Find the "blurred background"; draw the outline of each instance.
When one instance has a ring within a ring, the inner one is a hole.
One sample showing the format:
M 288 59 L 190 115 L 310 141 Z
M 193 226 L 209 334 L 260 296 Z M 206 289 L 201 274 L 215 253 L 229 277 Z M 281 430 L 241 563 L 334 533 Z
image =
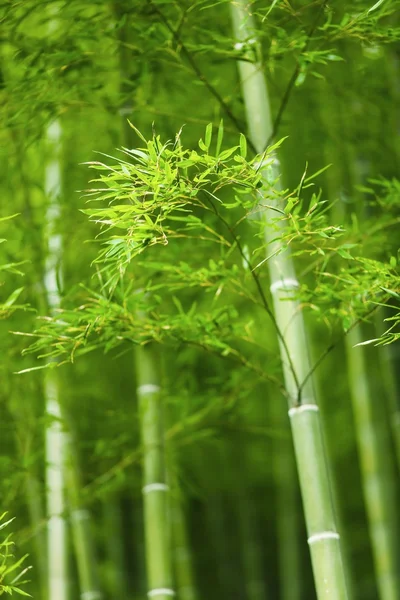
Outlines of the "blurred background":
M 249 2 L 245 11 L 254 18 L 253 55 L 236 43 L 231 16 L 233 2 L 200 0 L 96 1 L 7 0 L 0 7 L 2 21 L 0 65 L 0 217 L 17 216 L 0 224 L 0 264 L 12 265 L 1 274 L 1 302 L 6 303 L 0 324 L 0 512 L 16 519 L 3 531 L 13 533 L 15 559 L 30 554 L 23 564 L 32 566 L 20 588 L 39 600 L 140 600 L 147 594 L 142 487 L 143 458 L 136 387 L 142 382 L 131 339 L 99 347 L 55 369 L 30 370 L 52 359 L 22 353 L 32 340 L 10 332 L 33 333 L 41 322 L 72 294 L 79 300 L 83 285 L 94 286 L 99 227 L 82 213 L 93 174 L 83 162 L 106 160 L 97 153 L 117 156 L 119 148 L 144 146 L 127 122 L 128 118 L 147 139 L 154 129 L 163 141 L 172 140 L 184 124 L 181 140 L 184 148 L 197 148 L 207 124 L 224 122 L 224 148 L 237 144 L 239 133 L 247 130 L 238 63 L 242 60 L 258 63 L 268 84 L 275 140 L 286 138 L 279 149 L 283 188 L 295 189 L 303 176 L 331 166 L 316 177 L 315 185 L 329 205 L 329 222 L 350 228 L 367 258 L 390 261 L 396 268 L 398 246 L 400 134 L 400 61 L 398 1 L 311 2 L 278 0 Z M 177 597 L 181 600 L 308 600 L 316 597 L 285 398 L 281 389 L 258 374 L 261 370 L 281 380 L 277 339 L 273 326 L 247 298 L 228 294 L 233 312 L 226 318 L 254 322 L 260 344 L 238 343 L 255 369 L 179 339 L 160 344 L 155 355 L 163 405 L 170 502 L 169 509 L 170 551 Z M 353 347 L 357 342 L 381 336 L 391 309 L 380 308 L 345 338 L 346 316 L 335 301 L 331 319 L 329 302 L 317 316 L 311 304 L 304 311 L 314 361 L 334 345 L 315 373 L 337 516 L 342 536 L 350 597 L 360 600 L 400 600 L 399 552 L 400 362 L 399 345 Z M 151 259 L 173 264 L 190 255 L 197 266 L 219 258 L 218 246 L 187 244 L 152 250 Z M 185 308 L 196 301 L 200 312 L 209 300 L 201 285 L 178 292 Z M 126 275 L 136 288 L 155 274 L 142 258 Z M 315 256 L 296 256 L 299 277 L 312 285 Z M 252 225 L 242 224 L 241 237 L 252 250 Z M 268 290 L 268 273 L 264 266 L 259 276 Z

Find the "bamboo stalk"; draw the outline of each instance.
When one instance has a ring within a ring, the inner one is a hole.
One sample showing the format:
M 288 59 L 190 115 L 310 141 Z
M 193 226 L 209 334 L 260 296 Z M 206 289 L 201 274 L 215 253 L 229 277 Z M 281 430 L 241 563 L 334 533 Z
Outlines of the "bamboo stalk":
M 234 494 L 240 538 L 240 543 L 242 550 L 242 556 L 244 579 L 247 600 L 265 600 L 269 597 L 266 584 L 258 533 L 256 529 L 257 520 L 246 480 L 246 473 L 238 459 L 234 466 L 236 475 L 241 483 L 236 484 L 236 490 Z M 234 450 L 232 455 L 236 456 Z
M 107 582 L 103 584 L 109 596 L 113 595 L 120 600 L 126 600 L 127 596 L 127 585 L 124 560 L 124 553 L 123 540 L 124 538 L 121 509 L 118 493 L 113 493 L 104 497 L 102 501 L 102 505 L 103 525 L 102 530 L 105 542 L 105 550 L 107 562 L 107 571 L 110 575 L 106 578 Z
M 66 600 L 68 596 L 67 524 L 65 517 L 67 507 L 65 491 L 68 489 L 71 512 L 71 520 L 74 546 L 77 562 L 81 600 L 101 600 L 102 596 L 99 590 L 91 535 L 88 521 L 89 513 L 81 508 L 80 491 L 81 487 L 78 463 L 68 426 L 64 415 L 59 396 L 60 385 L 56 372 L 52 369 L 48 369 L 45 376 L 46 411 L 51 418 L 46 434 L 47 481 L 49 599 Z M 46 194 L 50 201 L 47 213 L 48 245 L 44 282 L 45 295 L 50 312 L 53 313 L 60 303 L 59 282 L 62 247 L 61 235 L 54 231 L 60 216 L 59 198 L 61 190 L 61 177 L 60 154 L 62 131 L 59 121 L 55 121 L 49 126 L 47 134 L 52 157 L 46 168 Z
M 382 375 L 382 379 L 387 399 L 390 424 L 392 431 L 392 435 L 395 447 L 397 466 L 400 473 L 400 386 L 395 373 L 396 363 L 395 350 L 394 345 L 385 346 L 378 347 L 379 357 L 379 364 Z M 377 326 L 378 335 L 381 335 L 386 329 L 382 320 L 386 314 L 384 310 L 378 313 L 379 319 Z
M 371 395 L 367 377 L 364 347 L 353 347 L 362 341 L 359 328 L 355 328 L 348 334 L 347 355 L 349 367 L 350 387 L 353 403 L 353 410 L 356 426 L 356 437 L 360 459 L 365 500 L 366 504 L 379 593 L 382 600 L 394 600 L 400 597 L 399 559 L 397 543 L 398 521 L 395 500 L 394 485 L 395 481 L 390 472 L 390 457 L 389 436 L 382 418 L 383 404 L 377 405 Z
M 38 574 L 38 588 L 42 597 L 46 598 L 47 578 L 47 542 L 46 535 L 43 496 L 43 490 L 37 474 L 35 466 L 30 464 L 30 458 L 32 450 L 32 444 L 34 436 L 32 429 L 32 422 L 30 418 L 28 426 L 30 430 L 28 436 L 26 431 L 27 424 L 26 420 L 19 422 L 21 407 L 20 405 L 15 415 L 16 422 L 19 430 L 17 434 L 17 441 L 22 460 L 25 465 L 26 472 L 24 484 L 25 489 L 26 503 L 32 530 L 32 535 L 34 544 L 36 564 L 36 570 Z M 34 414 L 28 416 L 35 419 Z M 28 411 L 32 408 L 28 405 Z
M 66 441 L 65 432 L 63 428 L 58 386 L 55 371 L 49 368 L 45 374 L 44 388 L 46 401 L 46 412 L 50 419 L 46 431 L 46 476 L 48 524 L 47 531 L 48 557 L 48 600 L 67 600 L 68 596 L 67 540 L 67 526 L 65 518 L 65 453 Z M 47 213 L 48 241 L 48 250 L 45 267 L 44 284 L 46 299 L 51 312 L 59 305 L 59 297 L 57 275 L 58 262 L 61 252 L 61 235 L 54 232 L 55 224 L 60 214 L 58 200 L 61 188 L 60 150 L 61 138 L 61 128 L 58 121 L 54 121 L 47 129 L 47 139 L 53 156 L 46 166 L 45 187 L 46 195 L 49 199 L 49 205 Z
M 381 599 L 391 600 L 400 596 L 400 579 L 397 572 L 400 557 L 395 532 L 399 525 L 396 514 L 393 463 L 391 456 L 390 433 L 386 422 L 384 402 L 377 403 L 372 393 L 370 371 L 367 366 L 366 357 L 366 349 L 362 346 L 354 347 L 363 340 L 361 325 L 350 331 L 346 337 L 345 344 L 348 367 L 348 379 L 353 413 L 355 420 L 355 434 L 361 468 L 363 492 L 367 510 L 369 530 L 371 539 L 378 588 Z M 342 182 L 346 181 L 356 202 L 355 212 L 362 218 L 363 199 L 355 186 L 361 182 L 361 177 L 357 166 L 358 162 L 354 147 L 341 141 L 336 157 L 329 156 L 329 160 L 334 163 L 329 187 L 331 200 L 336 199 L 338 188 Z M 341 207 L 335 209 L 335 222 L 342 222 L 345 218 L 345 208 Z M 349 122 L 345 123 L 346 109 L 341 115 L 339 103 L 339 116 L 343 130 L 349 132 Z M 386 372 L 387 377 L 383 377 L 386 386 L 389 382 L 390 373 Z M 329 126 L 327 117 L 325 126 Z M 338 167 L 345 163 L 345 168 Z
M 289 400 L 289 413 L 302 495 L 315 582 L 318 598 L 344 600 L 348 597 L 339 536 L 336 526 L 330 485 L 328 468 L 322 436 L 321 420 L 310 375 L 311 367 L 304 323 L 299 302 L 290 298 L 299 285 L 289 250 L 283 250 L 281 238 L 286 226 L 282 219 L 277 220 L 273 209 L 263 209 L 261 215 L 265 222 L 265 240 L 269 259 L 268 263 L 276 324 L 280 333 L 279 342 L 286 389 Z M 271 113 L 267 85 L 259 64 L 253 61 L 253 53 L 257 48 L 252 18 L 247 9 L 252 5 L 243 0 L 231 3 L 235 37 L 250 60 L 238 62 L 250 139 L 259 153 L 263 152 L 272 132 Z M 273 168 L 265 169 L 265 177 L 274 182 L 279 174 L 279 163 L 276 158 Z M 274 201 L 268 196 L 268 204 Z
M 280 596 L 281 600 L 298 600 L 302 598 L 303 587 L 300 548 L 300 511 L 299 507 L 300 495 L 298 487 L 295 459 L 293 445 L 290 439 L 277 438 L 272 440 L 272 463 L 274 483 L 276 490 L 277 533 L 278 545 L 277 553 L 278 558 Z M 277 430 L 290 432 L 290 423 L 288 423 L 285 408 L 275 397 L 270 404 L 270 416 L 274 426 Z
M 173 468 L 170 468 L 168 472 L 172 489 L 170 500 L 170 514 L 172 533 L 172 550 L 173 562 L 176 584 L 176 592 L 179 600 L 198 600 L 198 594 L 194 582 L 192 566 L 192 557 L 189 544 L 184 506 L 176 476 L 173 475 Z
M 73 541 L 77 564 L 80 593 L 81 600 L 102 600 L 103 596 L 99 588 L 99 580 L 91 530 L 90 513 L 87 509 L 83 507 L 81 496 L 82 484 L 79 469 L 75 443 L 74 442 L 71 433 L 67 433 L 66 464 L 66 475 L 67 489 Z
M 157 362 L 155 358 L 155 349 L 145 345 L 135 352 L 137 380 L 137 393 L 139 400 L 139 408 L 140 428 L 143 451 L 143 490 L 146 563 L 148 586 L 148 597 L 160 600 L 168 600 L 175 595 L 172 580 L 172 571 L 170 547 L 170 536 L 168 516 L 168 495 L 169 489 L 166 479 L 163 410 L 163 401 L 157 371 Z

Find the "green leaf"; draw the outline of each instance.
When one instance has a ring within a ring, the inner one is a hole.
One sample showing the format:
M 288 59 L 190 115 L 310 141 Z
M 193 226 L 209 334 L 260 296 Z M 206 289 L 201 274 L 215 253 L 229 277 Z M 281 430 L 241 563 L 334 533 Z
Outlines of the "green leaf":
M 205 145 L 207 149 L 207 151 L 210 147 L 212 139 L 212 123 L 209 123 L 206 128 L 205 135 Z
M 245 158 L 246 158 L 247 154 L 247 141 L 245 136 L 241 132 L 240 137 L 240 152 L 242 157 Z
M 221 119 L 218 129 L 217 137 L 216 152 L 216 157 L 218 158 L 221 149 L 223 138 L 224 129 L 223 124 L 223 120 Z
M 203 141 L 201 138 L 198 143 L 199 146 L 201 150 L 204 150 L 202 151 L 206 152 L 208 151 L 208 147 L 207 146 Z
M 225 160 L 230 157 L 233 153 L 237 151 L 238 147 L 239 146 L 235 146 L 222 152 L 219 156 L 219 157 L 221 160 Z
M 31 595 L 24 591 L 19 588 L 15 587 L 16 586 L 11 586 L 11 590 L 23 596 L 28 597 L 32 597 Z
M 280 0 L 273 0 L 270 7 L 267 12 L 265 16 L 263 17 L 263 21 L 268 17 L 271 12 L 276 5 L 279 1 Z
M 375 342 L 379 341 L 379 338 L 374 338 L 372 339 L 357 343 L 354 347 L 361 346 L 363 346 L 371 344 Z
M 6 221 L 15 217 L 19 215 L 21 213 L 15 213 L 15 214 L 3 217 L 0 217 L 0 222 Z
M 340 246 L 337 250 L 338 254 L 343 258 L 351 260 L 354 260 L 354 258 L 348 251 L 343 248 L 340 248 Z
M 23 290 L 24 288 L 22 287 L 17 289 L 8 297 L 8 299 L 4 302 L 3 307 L 7 308 L 13 305 Z
M 398 300 L 400 300 L 400 294 L 394 291 L 382 286 L 380 286 L 382 290 L 386 292 L 388 294 Z
M 146 143 L 147 143 L 147 141 L 143 135 L 142 136 L 141 132 L 128 120 L 127 119 L 129 126 L 133 129 L 140 139 Z
M 385 0 L 378 0 L 378 2 L 373 5 L 369 10 L 368 8 L 367 14 L 368 14 L 377 9 L 383 4 Z

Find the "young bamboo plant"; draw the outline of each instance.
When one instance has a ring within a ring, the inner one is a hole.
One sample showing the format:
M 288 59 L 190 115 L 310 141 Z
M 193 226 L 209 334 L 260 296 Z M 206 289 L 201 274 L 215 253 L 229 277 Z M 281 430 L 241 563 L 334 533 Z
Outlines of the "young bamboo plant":
M 318 598 L 333 598 L 340 600 L 348 598 L 340 544 L 340 537 L 336 527 L 327 462 L 323 443 L 321 421 L 310 374 L 312 369 L 304 322 L 299 301 L 291 299 L 299 286 L 290 252 L 282 242 L 286 218 L 277 217 L 273 197 L 267 196 L 264 203 L 272 208 L 260 208 L 260 217 L 265 220 L 265 239 L 274 309 L 289 405 L 289 411 L 307 526 L 308 537 Z M 273 136 L 273 131 L 268 91 L 260 63 L 254 58 L 257 48 L 254 23 L 249 10 L 249 4 L 243 0 L 237 0 L 231 4 L 233 24 L 237 47 L 246 54 L 247 60 L 238 62 L 250 139 L 260 155 Z M 276 157 L 274 164 L 264 169 L 266 179 L 277 182 L 279 177 L 279 163 Z

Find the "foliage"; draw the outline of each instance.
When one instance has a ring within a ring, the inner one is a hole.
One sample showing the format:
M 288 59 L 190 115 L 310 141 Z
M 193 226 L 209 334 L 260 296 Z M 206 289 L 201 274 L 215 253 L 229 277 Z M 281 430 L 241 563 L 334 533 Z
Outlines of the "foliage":
M 199 150 L 183 149 L 180 131 L 174 142 L 163 142 L 156 134 L 148 141 L 136 130 L 144 146 L 138 149 L 121 149 L 126 158 L 107 157 L 111 163 L 92 162 L 88 165 L 101 175 L 93 181 L 100 185 L 87 191 L 90 203 L 99 205 L 82 210 L 101 230 L 96 239 L 100 249 L 94 262 L 100 289 L 81 288 L 78 296 L 79 308 L 63 308 L 53 317 L 46 317 L 42 326 L 32 335 L 37 338 L 28 351 L 47 357 L 73 360 L 76 355 L 101 347 L 108 351 L 128 341 L 138 344 L 146 344 L 151 341 L 170 344 L 190 343 L 244 365 L 268 380 L 277 382 L 272 361 L 272 372 L 265 373 L 249 351 L 251 347 L 269 351 L 260 340 L 252 317 L 235 307 L 244 300 L 266 313 L 276 327 L 269 300 L 263 290 L 266 262 L 264 244 L 258 248 L 253 240 L 262 239 L 265 226 L 280 229 L 281 220 L 286 224 L 281 251 L 290 246 L 295 256 L 312 258 L 313 278 L 302 285 L 298 293 L 304 305 L 312 309 L 331 330 L 340 322 L 346 332 L 361 320 L 367 319 L 377 305 L 385 305 L 398 279 L 397 265 L 391 260 L 365 257 L 372 240 L 368 231 L 329 224 L 329 206 L 320 193 L 313 192 L 306 208 L 304 198 L 305 190 L 312 188 L 319 173 L 307 176 L 306 171 L 295 191 L 277 190 L 273 168 L 274 154 L 280 143 L 268 148 L 264 155 L 248 159 L 245 139 L 243 135 L 236 146 L 222 150 L 223 127 L 221 122 L 212 151 L 212 124 L 207 126 L 204 137 L 198 144 Z M 246 247 L 242 240 L 241 224 L 251 219 L 254 237 Z M 270 198 L 276 217 L 265 222 L 266 199 Z M 383 230 L 393 224 L 393 217 L 379 225 Z M 147 260 L 140 259 L 144 251 L 150 255 Z M 144 314 L 143 320 L 135 318 L 138 311 Z M 198 294 L 202 290 L 207 293 L 209 300 Z M 187 250 L 197 244 L 197 253 Z M 140 268 L 129 269 L 132 261 Z M 190 256 L 190 261 L 182 260 L 181 256 Z M 396 340 L 396 334 L 391 334 L 390 341 Z
M 0 543 L 0 595 L 7 594 L 12 595 L 14 592 L 22 596 L 31 597 L 31 596 L 19 587 L 27 582 L 21 579 L 31 567 L 25 567 L 21 570 L 20 570 L 28 555 L 26 555 L 16 561 L 12 553 L 13 542 L 11 540 L 11 534 L 8 534 Z M 8 526 L 14 519 L 10 519 L 4 522 L 7 513 L 3 513 L 0 517 L 0 530 L 2 530 Z M 17 571 L 17 575 L 15 575 L 15 571 Z M 18 587 L 14 584 L 18 583 Z
M 22 287 L 16 289 L 10 294 L 6 300 L 0 303 L 0 318 L 6 318 L 11 315 L 12 312 L 18 308 L 22 307 L 15 304 L 23 289 Z M 25 263 L 22 261 L 17 263 L 11 262 L 4 264 L 0 265 L 0 271 L 5 272 L 21 275 L 24 274 L 17 268 Z M 4 217 L 0 218 L 0 222 L 4 222 L 13 217 Z M 3 243 L 7 240 L 3 239 L 0 239 L 0 243 Z
M 38 477 L 39 501 L 44 499 L 43 431 L 50 417 L 44 417 L 42 369 L 62 364 L 62 399 L 72 416 L 85 475 L 84 501 L 91 508 L 110 491 L 126 532 L 131 531 L 131 512 L 139 514 L 139 474 L 134 470 L 142 462 L 131 348 L 156 342 L 161 347 L 168 444 L 177 449 L 179 475 L 187 503 L 201 598 L 244 596 L 242 555 L 247 547 L 237 526 L 241 503 L 234 502 L 250 493 L 256 533 L 262 538 L 263 564 L 275 564 L 279 539 L 279 484 L 286 476 L 285 466 L 273 475 L 273 462 L 286 451 L 270 441 L 289 438 L 284 425 L 275 420 L 274 410 L 282 404 L 282 382 L 267 274 L 269 252 L 265 252 L 264 229 L 285 224 L 284 244 L 292 250 L 301 287 L 296 291 L 313 337 L 314 371 L 317 366 L 329 449 L 340 481 L 339 500 L 349 534 L 349 553 L 360 600 L 376 598 L 349 400 L 343 337 L 360 322 L 368 360 L 368 380 L 381 397 L 391 381 L 380 369 L 380 355 L 375 345 L 399 340 L 398 214 L 399 198 L 398 89 L 399 0 L 295 3 L 257 0 L 248 5 L 257 23 L 251 36 L 239 42 L 232 37 L 229 1 L 179 0 L 67 2 L 6 0 L 0 7 L 3 48 L 0 70 L 1 190 L 5 213 L 22 213 L 9 226 L 0 261 L 8 266 L 7 276 L 1 277 L 1 363 L 0 420 L 2 424 L 1 493 L 13 500 L 24 527 L 23 543 L 35 544 L 42 518 L 31 518 L 22 489 L 28 476 Z M 63 128 L 61 217 L 53 229 L 63 237 L 63 303 L 50 318 L 42 307 L 42 279 L 47 250 L 45 170 L 51 155 L 45 129 L 56 118 Z M 260 64 L 269 84 L 275 139 L 286 139 L 276 148 L 282 167 L 283 191 L 273 191 L 273 148 L 258 158 L 245 134 L 245 118 L 236 69 L 239 59 Z M 111 530 L 100 517 L 95 528 L 101 560 L 107 555 L 109 571 L 117 570 L 108 542 L 123 542 L 132 556 L 132 540 Z M 378 338 L 369 323 L 378 306 L 390 307 L 385 334 Z M 272 596 L 283 593 L 284 580 L 272 569 L 268 578 Z M 227 578 L 209 568 L 210 560 L 230 566 Z M 268 225 L 262 219 L 264 205 L 279 205 Z M 143 576 L 131 573 L 132 596 L 139 594 Z M 26 258 L 23 293 L 19 289 L 19 257 Z M 217 515 L 221 503 L 220 530 L 205 524 L 209 515 Z M 306 568 L 303 596 L 314 595 Z M 14 310 L 26 302 L 39 310 L 38 322 L 33 311 Z M 36 567 L 31 593 L 41 598 Z M 85 207 L 75 191 L 89 188 Z M 130 597 L 111 585 L 108 596 Z M 93 149 L 101 151 L 86 168 L 79 163 L 91 161 Z M 299 500 L 286 514 L 295 518 Z M 44 554 L 28 547 L 33 560 Z M 9 330 L 23 331 L 23 337 L 9 336 Z M 388 400 L 390 421 L 396 409 Z M 232 446 L 241 458 L 231 461 Z M 28 338 L 33 345 L 20 356 Z M 90 171 L 97 179 L 88 186 Z

